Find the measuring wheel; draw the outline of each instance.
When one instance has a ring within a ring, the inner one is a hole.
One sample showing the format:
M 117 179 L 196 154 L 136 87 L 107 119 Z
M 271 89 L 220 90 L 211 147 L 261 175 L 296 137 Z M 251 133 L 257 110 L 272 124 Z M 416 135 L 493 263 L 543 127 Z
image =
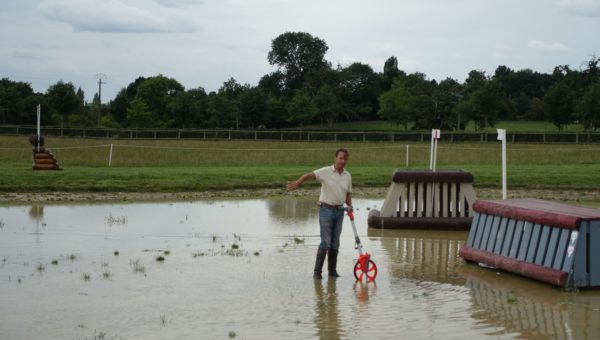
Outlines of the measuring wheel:
M 362 281 L 365 276 L 368 282 L 373 282 L 377 275 L 378 270 L 376 265 L 373 261 L 369 259 L 364 259 L 362 262 L 360 258 L 356 263 L 354 267 L 354 275 L 357 281 Z

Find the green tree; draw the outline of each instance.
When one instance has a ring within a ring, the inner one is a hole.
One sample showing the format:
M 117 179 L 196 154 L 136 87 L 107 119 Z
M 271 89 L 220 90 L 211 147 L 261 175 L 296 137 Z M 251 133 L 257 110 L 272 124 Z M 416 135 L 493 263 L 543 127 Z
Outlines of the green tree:
M 166 127 L 171 127 L 175 123 L 170 111 L 166 109 L 170 101 L 180 92 L 184 92 L 184 87 L 174 79 L 165 77 L 162 74 L 145 80 L 138 86 L 136 97 L 144 102 L 154 117 L 153 121 L 158 125 Z
M 122 88 L 118 93 L 114 99 L 109 103 L 109 113 L 120 125 L 125 126 L 127 123 L 127 110 L 131 102 L 136 97 L 138 88 L 140 84 L 144 82 L 148 78 L 142 77 L 138 77 L 135 81 L 129 84 L 126 88 Z
M 34 124 L 36 121 L 36 103 L 31 103 L 30 100 L 34 95 L 33 89 L 31 88 L 30 84 L 22 82 L 12 81 L 7 78 L 2 78 L 0 81 L 0 124 Z
M 128 126 L 135 128 L 149 128 L 155 126 L 155 117 L 146 104 L 141 98 L 136 97 L 131 103 L 127 111 L 127 118 Z
M 391 56 L 385 61 L 383 69 L 382 82 L 382 91 L 388 91 L 392 86 L 397 77 L 406 76 L 406 74 L 398 68 L 398 61 L 395 56 Z
M 287 108 L 289 116 L 289 121 L 293 123 L 298 124 L 302 127 L 303 125 L 311 123 L 315 118 L 319 114 L 318 109 L 308 93 L 304 90 L 296 90 L 294 96 L 289 104 Z
M 470 120 L 474 121 L 477 130 L 482 130 L 491 126 L 493 127 L 496 123 L 498 121 L 499 113 L 503 106 L 502 98 L 503 98 L 499 84 L 493 80 L 487 80 L 471 93 L 469 95 L 466 100 L 462 101 L 457 108 L 463 116 Z
M 326 125 L 331 128 L 337 120 L 342 110 L 342 106 L 340 98 L 336 94 L 332 88 L 327 85 L 323 85 L 317 92 L 313 100 L 314 104 L 319 112 L 318 114 L 322 122 L 324 121 L 328 124 Z
M 172 127 L 184 128 L 203 127 L 208 126 L 208 119 L 209 119 L 206 107 L 207 95 L 205 91 L 201 86 L 199 88 L 178 92 L 173 96 L 167 105 L 167 109 L 173 120 Z
M 599 79 L 585 90 L 575 106 L 574 116 L 583 124 L 585 128 L 595 131 L 600 124 L 600 79 Z
M 369 65 L 356 62 L 347 67 L 339 69 L 339 91 L 342 103 L 344 109 L 342 113 L 347 120 L 371 120 L 377 118 L 378 102 L 378 97 L 381 93 L 379 77 Z
M 78 95 L 74 85 L 70 82 L 66 83 L 62 81 L 59 81 L 49 87 L 46 93 L 46 97 L 50 113 L 52 116 L 55 123 L 61 124 L 71 115 L 76 114 L 81 112 L 81 108 L 84 104 Z M 77 122 L 77 119 L 71 119 Z
M 265 126 L 267 122 L 268 104 L 268 97 L 259 87 L 254 87 L 246 90 L 240 95 L 239 104 L 239 109 L 241 118 L 244 125 L 250 128 L 255 128 L 261 126 Z
M 572 82 L 568 79 L 563 79 L 550 88 L 544 98 L 544 110 L 550 122 L 551 122 L 561 130 L 565 125 L 570 123 L 573 121 L 574 103 L 575 91 L 574 93 Z
M 277 65 L 285 78 L 286 89 L 290 91 L 301 88 L 308 73 L 312 71 L 318 71 L 320 68 L 329 67 L 324 57 L 328 49 L 326 42 L 318 37 L 314 37 L 308 33 L 300 32 L 287 32 L 280 35 L 272 41 L 270 52 L 268 54 L 268 62 L 272 65 Z
M 392 89 L 382 94 L 379 98 L 379 107 L 378 115 L 382 118 L 397 125 L 404 125 L 404 129 L 408 129 L 408 124 L 414 120 L 414 98 L 406 86 L 404 81 L 400 80 L 396 80 L 393 85 Z

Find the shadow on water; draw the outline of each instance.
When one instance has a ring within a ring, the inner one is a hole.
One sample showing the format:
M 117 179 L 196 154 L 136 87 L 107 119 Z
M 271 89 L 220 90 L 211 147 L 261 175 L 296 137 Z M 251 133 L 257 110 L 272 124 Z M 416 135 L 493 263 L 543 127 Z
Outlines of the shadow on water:
M 452 232 L 401 230 L 368 230 L 369 237 L 378 237 L 390 262 L 389 268 L 392 278 L 406 280 L 428 281 L 463 286 L 469 289 L 471 317 L 479 326 L 499 329 L 497 334 L 516 333 L 521 337 L 529 339 L 596 339 L 600 338 L 600 290 L 569 292 L 536 281 L 493 269 L 479 267 L 475 264 L 468 264 L 458 256 L 458 251 L 469 235 L 465 232 Z

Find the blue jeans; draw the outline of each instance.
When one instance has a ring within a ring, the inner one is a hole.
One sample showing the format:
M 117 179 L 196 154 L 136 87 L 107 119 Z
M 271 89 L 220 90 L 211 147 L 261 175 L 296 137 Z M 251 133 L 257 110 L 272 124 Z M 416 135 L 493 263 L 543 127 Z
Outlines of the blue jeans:
M 342 229 L 342 224 L 344 215 L 344 211 L 340 209 L 321 207 L 319 209 L 319 214 L 320 232 L 321 242 L 319 246 L 320 249 L 325 250 L 331 249 L 338 250 L 340 243 L 340 237 Z

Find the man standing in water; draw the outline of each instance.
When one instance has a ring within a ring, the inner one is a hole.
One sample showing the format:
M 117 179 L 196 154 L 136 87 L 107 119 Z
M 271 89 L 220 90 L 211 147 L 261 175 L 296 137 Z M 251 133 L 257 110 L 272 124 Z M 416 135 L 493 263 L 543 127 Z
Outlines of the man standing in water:
M 348 209 L 352 211 L 352 179 L 350 173 L 344 169 L 349 157 L 349 153 L 346 149 L 342 148 L 335 151 L 334 165 L 327 166 L 305 174 L 295 181 L 287 184 L 286 189 L 290 191 L 298 189 L 302 183 L 308 180 L 318 180 L 321 184 L 321 188 L 319 200 L 319 214 L 320 234 L 321 242 L 318 248 L 314 270 L 313 278 L 318 279 L 322 279 L 322 269 L 326 255 L 328 259 L 328 271 L 330 277 L 340 277 L 336 270 L 340 236 L 342 229 L 342 224 L 344 215 L 343 204 L 345 203 Z

